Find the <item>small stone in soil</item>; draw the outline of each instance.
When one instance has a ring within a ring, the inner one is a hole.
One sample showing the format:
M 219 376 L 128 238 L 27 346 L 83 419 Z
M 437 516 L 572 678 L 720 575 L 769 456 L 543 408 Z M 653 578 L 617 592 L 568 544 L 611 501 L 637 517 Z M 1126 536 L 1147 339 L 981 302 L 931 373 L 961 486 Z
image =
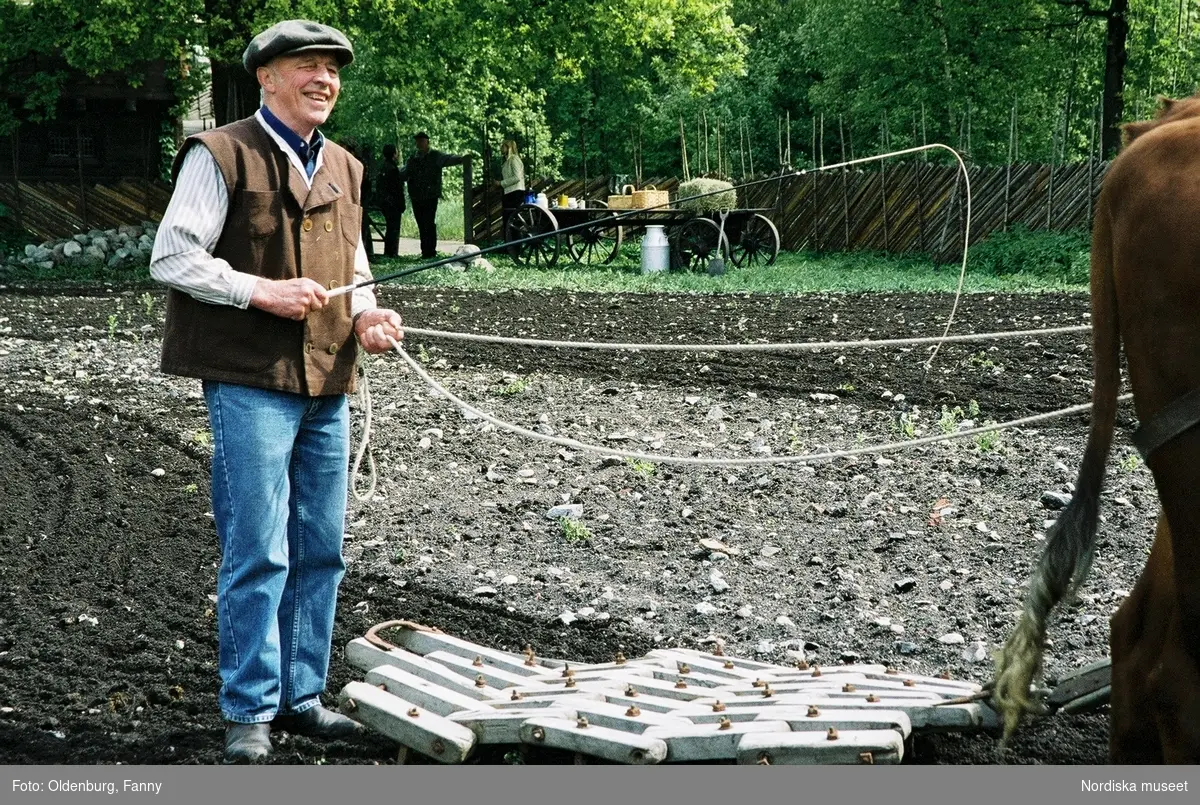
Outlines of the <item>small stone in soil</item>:
M 962 656 L 965 661 L 971 663 L 978 663 L 985 662 L 988 658 L 988 654 L 985 641 L 975 640 L 967 646 Z
M 577 519 L 581 518 L 583 513 L 583 504 L 564 504 L 553 507 L 547 511 L 546 515 L 547 519 L 557 520 L 562 518 Z

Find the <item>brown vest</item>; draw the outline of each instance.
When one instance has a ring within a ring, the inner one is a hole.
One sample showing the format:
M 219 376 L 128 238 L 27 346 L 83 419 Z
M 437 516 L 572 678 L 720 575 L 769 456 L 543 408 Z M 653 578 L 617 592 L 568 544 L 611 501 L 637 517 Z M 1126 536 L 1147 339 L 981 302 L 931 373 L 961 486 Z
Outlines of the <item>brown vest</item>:
M 360 236 L 362 165 L 337 144 L 325 140 L 322 167 L 313 175 L 311 191 L 285 154 L 254 117 L 188 137 L 176 158 L 172 176 L 176 178 L 186 152 L 200 142 L 210 150 L 222 174 L 229 194 L 228 216 L 212 255 L 227 261 L 235 270 L 275 280 L 309 277 L 329 289 L 353 283 L 355 254 Z M 338 297 L 303 321 L 290 321 L 251 307 L 246 309 L 200 302 L 182 291 L 169 290 L 161 367 L 166 373 L 318 396 L 354 391 L 356 346 L 352 329 L 350 294 Z

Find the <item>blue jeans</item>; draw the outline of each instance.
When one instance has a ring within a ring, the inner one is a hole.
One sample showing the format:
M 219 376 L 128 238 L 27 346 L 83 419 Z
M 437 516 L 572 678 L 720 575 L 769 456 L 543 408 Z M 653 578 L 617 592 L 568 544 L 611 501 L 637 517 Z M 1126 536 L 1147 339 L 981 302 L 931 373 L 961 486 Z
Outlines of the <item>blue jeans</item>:
M 212 499 L 221 552 L 217 596 L 221 688 L 218 700 L 225 720 L 240 723 L 268 722 L 278 714 L 298 713 L 317 705 L 326 682 L 337 593 L 345 568 L 341 552 L 345 517 L 349 452 L 349 420 L 347 396 L 312 397 L 205 380 L 203 387 L 213 434 Z

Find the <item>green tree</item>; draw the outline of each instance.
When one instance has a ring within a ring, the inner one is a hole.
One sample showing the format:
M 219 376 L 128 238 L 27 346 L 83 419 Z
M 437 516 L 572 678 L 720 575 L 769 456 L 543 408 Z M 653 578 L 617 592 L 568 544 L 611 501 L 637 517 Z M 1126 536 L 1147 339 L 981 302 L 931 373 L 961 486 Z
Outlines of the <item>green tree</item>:
M 61 91 L 71 71 L 78 71 L 93 77 L 108 73 L 124 73 L 130 86 L 136 87 L 145 80 L 145 69 L 156 62 L 166 62 L 168 75 L 175 83 L 184 101 L 195 91 L 194 47 L 203 41 L 194 20 L 202 8 L 199 0 L 38 0 L 32 3 L 0 3 L 0 66 L 7 74 L 28 77 L 23 106 L 0 105 L 0 133 L 11 132 L 23 117 L 36 122 L 53 118 Z

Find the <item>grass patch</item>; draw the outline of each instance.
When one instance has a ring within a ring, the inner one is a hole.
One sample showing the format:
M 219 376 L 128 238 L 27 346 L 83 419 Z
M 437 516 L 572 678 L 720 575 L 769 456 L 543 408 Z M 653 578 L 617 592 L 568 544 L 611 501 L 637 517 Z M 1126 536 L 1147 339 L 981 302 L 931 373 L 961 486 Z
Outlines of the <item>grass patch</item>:
M 641 273 L 639 242 L 626 243 L 617 259 L 608 265 L 593 267 L 572 264 L 564 245 L 555 268 L 537 268 L 518 265 L 501 251 L 485 255 L 497 270 L 491 273 L 475 270 L 457 272 L 441 267 L 402 278 L 397 284 L 476 290 L 565 290 L 579 292 L 797 294 L 821 292 L 955 292 L 959 278 L 959 264 L 939 265 L 926 256 L 861 252 L 841 253 L 781 252 L 774 265 L 740 269 L 728 264 L 725 274 L 713 277 L 703 273 L 673 272 L 646 275 Z M 1087 292 L 1087 237 L 1077 234 L 1013 232 L 996 234 L 970 251 L 964 290 L 969 293 Z M 60 266 L 48 270 L 23 265 L 0 273 L 0 283 L 129 288 L 160 287 L 149 277 L 148 266 Z M 376 277 L 428 263 L 415 255 L 380 259 L 371 269 Z M 457 231 L 438 225 L 442 239 L 461 238 L 461 202 L 446 200 L 439 209 L 439 219 L 458 220 Z M 405 213 L 404 226 L 411 224 L 411 214 Z
M 555 268 L 522 267 L 500 252 L 485 255 L 497 270 L 491 274 L 479 271 L 455 272 L 437 268 L 401 279 L 404 284 L 476 290 L 557 290 L 642 293 L 665 292 L 784 294 L 824 292 L 954 292 L 958 286 L 959 265 L 937 265 L 928 257 L 864 253 L 839 253 L 781 252 L 774 266 L 738 269 L 730 266 L 722 276 L 711 277 L 704 273 L 673 272 L 649 275 L 641 274 L 637 245 L 627 245 L 610 265 L 595 267 L 572 265 L 564 252 Z M 1087 272 L 1077 281 L 1052 270 L 1037 272 L 1035 265 L 1024 271 L 995 275 L 988 266 L 976 267 L 969 261 L 963 291 L 973 293 L 1087 291 Z M 376 276 L 423 264 L 419 257 L 403 257 L 381 261 L 372 268 Z

